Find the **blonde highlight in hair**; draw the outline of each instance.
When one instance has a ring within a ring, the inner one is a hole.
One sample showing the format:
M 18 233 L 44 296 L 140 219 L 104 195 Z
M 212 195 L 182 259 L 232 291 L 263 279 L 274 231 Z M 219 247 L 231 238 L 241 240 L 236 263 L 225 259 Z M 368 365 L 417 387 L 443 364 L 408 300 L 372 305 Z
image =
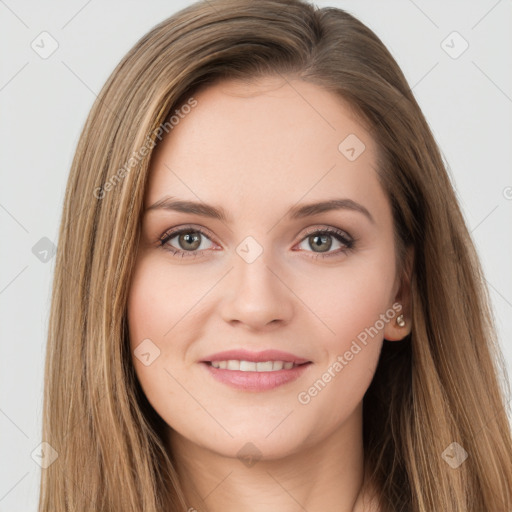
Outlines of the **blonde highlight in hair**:
M 375 33 L 341 8 L 317 8 L 301 0 L 213 0 L 194 4 L 157 25 L 137 42 L 112 73 L 93 106 L 80 137 L 67 184 L 58 245 L 47 346 L 42 438 L 60 454 L 56 461 L 42 471 L 39 512 L 121 511 L 134 512 L 184 511 L 188 509 L 173 456 L 164 444 L 164 423 L 145 398 L 131 362 L 126 313 L 127 298 L 140 235 L 140 221 L 150 160 L 160 126 L 199 90 L 223 79 L 253 80 L 268 75 L 297 78 L 320 85 L 346 101 L 369 128 L 379 148 L 378 174 L 393 210 L 399 269 L 412 286 L 412 332 L 403 342 L 385 343 L 376 373 L 363 401 L 365 460 L 384 511 L 509 512 L 512 508 L 512 443 L 505 405 L 508 388 L 500 387 L 499 374 L 506 375 L 497 344 L 495 327 L 483 273 L 446 169 L 430 129 L 398 65 Z M 440 455 L 454 441 L 470 454 L 459 468 L 450 467 Z M 414 261 L 407 267 L 406 249 L 414 248 Z

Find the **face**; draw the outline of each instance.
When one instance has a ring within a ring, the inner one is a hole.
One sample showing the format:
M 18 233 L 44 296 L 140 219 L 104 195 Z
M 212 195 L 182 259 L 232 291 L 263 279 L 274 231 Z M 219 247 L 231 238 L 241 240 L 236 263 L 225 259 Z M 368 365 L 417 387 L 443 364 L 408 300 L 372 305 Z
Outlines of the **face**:
M 194 97 L 198 104 L 179 120 L 154 153 L 145 198 L 141 240 L 128 300 L 129 335 L 136 373 L 148 400 L 170 428 L 168 435 L 232 458 L 249 441 L 263 457 L 276 458 L 316 445 L 360 418 L 362 398 L 373 377 L 384 337 L 397 340 L 396 323 L 399 280 L 395 272 L 392 210 L 376 174 L 376 144 L 341 98 L 311 83 L 266 77 L 250 85 L 228 80 L 203 90 Z M 317 209 L 304 206 L 329 201 L 338 201 Z

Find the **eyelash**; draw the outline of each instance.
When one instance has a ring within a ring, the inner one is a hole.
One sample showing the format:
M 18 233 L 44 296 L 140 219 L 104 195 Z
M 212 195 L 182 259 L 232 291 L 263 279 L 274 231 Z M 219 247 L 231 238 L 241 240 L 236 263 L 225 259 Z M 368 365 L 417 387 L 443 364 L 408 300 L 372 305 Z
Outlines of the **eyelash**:
M 321 258 L 322 259 L 349 252 L 354 249 L 356 240 L 344 232 L 335 228 L 329 227 L 321 229 L 313 228 L 307 231 L 299 243 L 301 243 L 306 239 L 313 234 L 322 235 L 326 234 L 333 237 L 345 246 L 345 247 L 332 252 L 322 253 L 318 253 L 311 257 L 315 259 Z M 196 258 L 201 254 L 201 251 L 184 251 L 171 246 L 167 244 L 170 240 L 183 233 L 199 233 L 210 240 L 210 236 L 200 228 L 192 226 L 187 226 L 181 229 L 168 231 L 161 236 L 158 241 L 160 247 L 176 256 Z

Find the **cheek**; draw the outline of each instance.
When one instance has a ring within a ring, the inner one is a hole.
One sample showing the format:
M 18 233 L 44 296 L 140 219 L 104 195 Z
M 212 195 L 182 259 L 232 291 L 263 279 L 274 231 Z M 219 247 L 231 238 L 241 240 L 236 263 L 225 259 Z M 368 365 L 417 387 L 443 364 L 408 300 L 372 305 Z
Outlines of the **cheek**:
M 127 312 L 131 357 L 137 377 L 146 397 L 155 410 L 168 424 L 173 421 L 177 411 L 183 408 L 183 391 L 173 378 L 175 366 L 180 366 L 183 352 L 178 332 L 182 326 L 180 321 L 189 309 L 193 294 L 180 279 L 179 273 L 174 273 L 171 277 L 164 264 L 148 256 L 138 260 L 131 284 L 127 304 Z M 191 296 L 191 300 L 186 300 L 187 293 Z
M 394 277 L 394 256 L 392 250 L 379 253 L 367 258 L 354 258 L 353 265 L 348 264 L 337 272 L 333 272 L 328 278 L 316 282 L 324 286 L 311 288 L 310 303 L 314 305 L 314 311 L 322 323 L 317 322 L 317 332 L 316 340 L 323 354 L 310 380 L 297 396 L 298 400 L 310 413 L 330 416 L 330 426 L 338 424 L 360 403 L 373 377 L 378 361 L 383 340 L 385 325 L 395 317 L 395 312 L 392 308 Z
M 131 356 L 139 380 L 150 402 L 153 393 L 159 389 L 163 389 L 168 383 L 168 375 L 164 371 L 169 361 L 169 340 L 173 340 L 174 351 L 179 355 L 179 337 L 175 336 L 175 332 L 180 328 L 179 319 L 185 315 L 186 311 L 184 304 L 189 304 L 186 300 L 187 287 L 179 281 L 179 276 L 169 277 L 160 263 L 149 257 L 142 257 L 137 263 L 131 284 L 127 304 L 127 311 Z
M 143 339 L 158 337 L 165 332 L 165 305 L 169 299 L 163 293 L 162 284 L 144 264 L 139 264 L 134 275 L 130 289 L 127 308 L 129 330 L 130 334 L 130 341 L 132 352 Z M 168 311 L 173 311 L 170 306 Z
M 157 258 L 148 256 L 139 260 L 136 266 L 129 293 L 127 309 L 131 348 L 132 352 L 140 342 L 147 338 L 152 339 L 161 349 L 181 326 L 180 323 L 200 295 L 202 286 L 196 286 L 191 283 L 190 274 L 177 272 L 170 273 L 167 265 Z M 180 341 L 174 338 L 173 344 Z
M 352 258 L 348 263 L 329 273 L 318 274 L 310 281 L 304 282 L 301 296 L 307 297 L 307 300 L 318 319 L 318 333 L 324 341 L 323 345 L 331 352 L 335 350 L 343 350 L 350 341 L 376 324 L 382 314 L 389 308 L 393 299 L 394 276 L 394 257 L 391 249 L 389 254 L 385 251 Z M 378 322 L 376 327 L 379 331 L 383 330 L 383 322 Z M 384 333 L 380 332 L 381 338 Z

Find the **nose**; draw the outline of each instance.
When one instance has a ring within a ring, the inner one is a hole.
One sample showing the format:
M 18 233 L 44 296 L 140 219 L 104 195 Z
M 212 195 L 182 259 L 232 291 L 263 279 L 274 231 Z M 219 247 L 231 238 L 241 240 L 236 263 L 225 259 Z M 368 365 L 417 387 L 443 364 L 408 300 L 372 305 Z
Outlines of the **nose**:
M 293 314 L 295 296 L 290 286 L 272 263 L 268 265 L 264 253 L 252 263 L 248 263 L 241 258 L 235 257 L 234 262 L 234 267 L 224 281 L 223 296 L 220 307 L 222 319 L 233 325 L 242 325 L 251 330 L 270 330 L 289 323 Z

